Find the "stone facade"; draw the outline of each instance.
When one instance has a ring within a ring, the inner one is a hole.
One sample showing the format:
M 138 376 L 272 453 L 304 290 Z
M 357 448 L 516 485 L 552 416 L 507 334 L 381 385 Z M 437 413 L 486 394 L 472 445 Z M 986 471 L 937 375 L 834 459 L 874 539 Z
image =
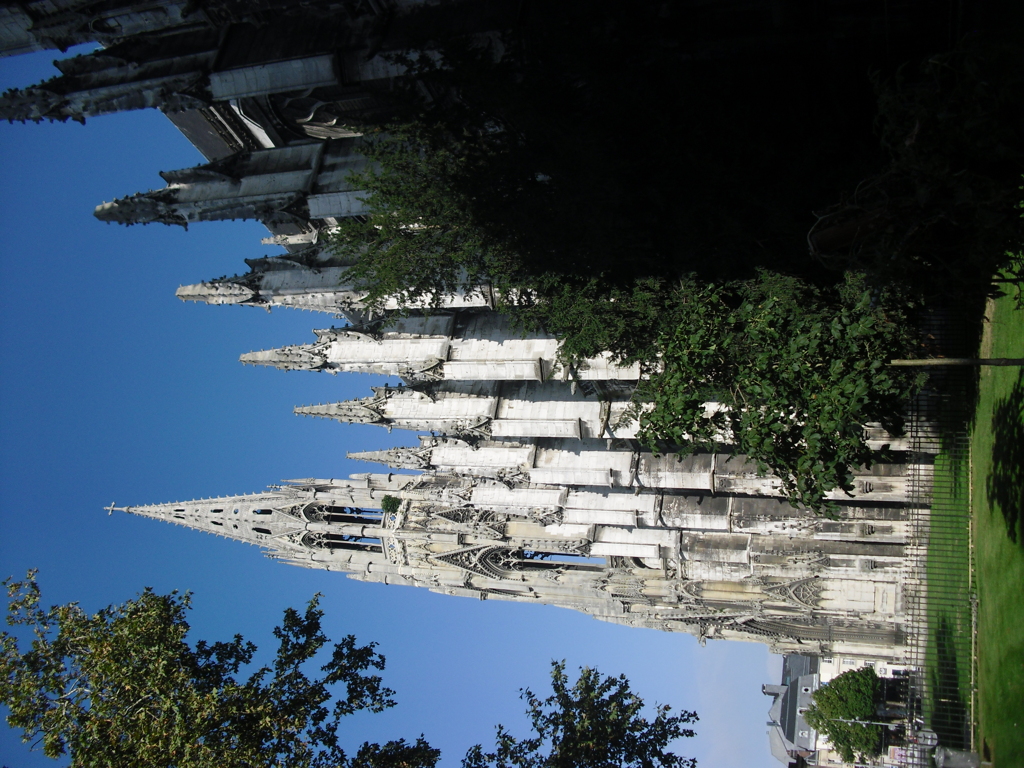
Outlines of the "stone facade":
M 75 119 L 146 106 L 162 109 L 211 162 L 163 174 L 167 187 L 98 205 L 96 216 L 109 222 L 177 224 L 236 218 L 259 219 L 288 254 L 249 260 L 249 273 L 178 288 L 183 301 L 316 310 L 344 318 L 348 324 L 316 331 L 316 342 L 244 354 L 242 362 L 292 370 L 373 373 L 401 378 L 401 386 L 377 387 L 363 400 L 299 407 L 297 413 L 425 432 L 416 447 L 351 455 L 417 474 L 361 474 L 345 480 L 302 480 L 252 495 L 122 509 L 258 545 L 286 563 L 343 572 L 359 580 L 426 587 L 445 594 L 557 605 L 621 624 L 766 643 L 774 650 L 899 661 L 904 651 L 906 610 L 902 591 L 921 552 L 912 545 L 906 487 L 930 471 L 920 457 L 858 474 L 854 495 L 835 494 L 844 509 L 840 521 L 822 519 L 782 501 L 779 482 L 737 454 L 655 455 L 638 444 L 632 392 L 644 372 L 602 356 L 570 366 L 560 358 L 558 340 L 544 333 L 521 333 L 496 311 L 489 286 L 480 285 L 395 318 L 396 301 L 375 317 L 361 303 L 367 294 L 323 243 L 338 219 L 366 212 L 348 174 L 361 169 L 359 117 L 389 108 L 390 88 L 403 74 L 383 53 L 401 48 L 405 12 L 417 3 L 348 2 L 205 4 L 92 4 L 67 1 L 6 7 L 0 19 L 0 49 L 10 53 L 96 39 L 107 48 L 61 63 L 61 77 L 0 99 L 0 116 L 10 119 Z M 468 35 L 500 27 L 500 18 L 463 19 Z M 893 439 L 876 429 L 871 434 L 880 444 Z

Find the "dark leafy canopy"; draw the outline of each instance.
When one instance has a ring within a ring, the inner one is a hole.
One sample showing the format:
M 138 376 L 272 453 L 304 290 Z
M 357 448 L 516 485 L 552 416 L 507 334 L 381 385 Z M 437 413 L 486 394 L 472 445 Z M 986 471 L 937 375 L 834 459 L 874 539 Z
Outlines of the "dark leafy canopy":
M 405 107 L 378 129 L 362 125 L 376 168 L 361 176 L 357 186 L 370 191 L 371 222 L 345 222 L 337 244 L 351 256 L 362 257 L 356 271 L 368 280 L 372 300 L 391 293 L 412 299 L 484 275 L 499 287 L 542 289 L 556 275 L 570 290 L 583 286 L 602 300 L 638 279 L 672 279 L 687 271 L 712 279 L 751 276 L 758 265 L 824 275 L 821 265 L 806 254 L 805 235 L 813 220 L 809 212 L 859 178 L 870 133 L 871 86 L 860 65 L 839 67 L 859 84 L 837 101 L 829 74 L 805 65 L 810 41 L 755 23 L 764 44 L 751 47 L 748 36 L 720 23 L 719 12 L 661 3 L 624 4 L 607 0 L 574 0 L 551 4 L 497 4 L 513 11 L 497 37 L 465 37 L 465 26 L 452 19 L 474 13 L 454 2 L 421 7 L 419 22 L 409 22 Z M 822 51 L 817 61 L 849 62 Z M 728 53 L 708 58 L 703 45 Z
M 949 53 L 949 30 L 923 4 L 894 28 L 878 9 L 860 9 L 863 32 L 885 21 L 886 45 L 877 48 L 857 32 L 844 41 L 808 33 L 796 19 L 745 19 L 742 29 L 723 20 L 720 8 L 656 2 L 631 5 L 602 0 L 571 0 L 552 4 L 505 4 L 514 14 L 490 28 L 504 30 L 498 37 L 468 37 L 453 17 L 472 15 L 467 4 L 443 3 L 420 9 L 421 22 L 407 24 L 410 80 L 398 131 L 443 159 L 421 181 L 443 167 L 444 185 L 458 204 L 457 221 L 512 250 L 531 278 L 550 272 L 572 278 L 602 275 L 619 287 L 634 279 L 695 273 L 705 280 L 748 279 L 761 267 L 824 283 L 846 268 L 900 281 L 949 295 L 984 286 L 1018 224 L 1012 214 L 1013 188 L 1024 163 L 1020 93 L 1024 71 L 1014 30 L 986 12 L 964 27 L 980 29 Z M 850 17 L 827 10 L 813 24 L 849 24 Z
M 381 307 L 388 296 L 399 296 L 405 304 L 439 302 L 444 296 L 487 283 L 496 289 L 500 306 L 525 328 L 543 327 L 562 339 L 562 356 L 570 363 L 608 351 L 621 361 L 661 361 L 663 369 L 638 392 L 655 406 L 642 418 L 643 439 L 653 446 L 713 450 L 727 437 L 763 471 L 778 475 L 788 499 L 821 511 L 831 490 L 852 490 L 852 469 L 878 459 L 864 440 L 863 425 L 875 421 L 899 434 L 901 404 L 917 389 L 918 377 L 886 367 L 889 359 L 916 355 L 909 302 L 892 289 L 871 289 L 863 276 L 850 273 L 838 287 L 821 288 L 800 279 L 764 271 L 748 281 L 719 282 L 686 277 L 675 288 L 659 278 L 640 278 L 618 287 L 599 275 L 530 274 L 513 245 L 492 237 L 461 202 L 454 170 L 465 161 L 447 149 L 436 150 L 429 135 L 409 133 L 380 138 L 369 150 L 378 167 L 357 179 L 368 190 L 371 215 L 367 222 L 347 221 L 335 245 L 357 262 L 352 274 L 370 287 L 370 302 Z M 711 399 L 729 408 L 709 415 L 703 407 Z
M 869 272 L 879 279 L 902 281 L 929 298 L 956 302 L 988 292 L 991 276 L 1003 266 L 1007 248 L 1015 248 L 1021 241 L 1022 225 L 1014 210 L 1016 181 L 1024 169 L 1024 104 L 1018 96 L 1024 88 L 1024 67 L 1019 40 L 1005 41 L 977 33 L 967 37 L 951 52 L 927 57 L 921 64 L 905 64 L 896 74 L 879 85 L 878 133 L 890 159 L 882 173 L 863 180 L 852 195 L 821 214 L 808 239 L 812 252 L 830 266 Z
M 137 598 L 89 616 L 74 603 L 43 610 L 32 571 L 25 582 L 4 581 L 10 597 L 8 624 L 27 627 L 35 634 L 31 649 L 22 652 L 16 638 L 5 631 L 0 637 L 0 699 L 9 709 L 8 723 L 54 758 L 68 754 L 75 768 L 252 766 L 384 768 L 391 766 L 431 768 L 440 755 L 420 738 L 414 746 L 401 741 L 364 745 L 353 761 L 347 758 L 338 743 L 339 718 L 361 710 L 379 712 L 394 705 L 391 690 L 383 686 L 380 677 L 365 671 L 384 668 L 384 659 L 371 645 L 359 646 L 351 635 L 335 645 L 320 677 L 309 677 L 304 669 L 327 643 L 320 624 L 322 614 L 315 596 L 301 613 L 289 608 L 274 633 L 280 644 L 273 662 L 242 678 L 239 671 L 251 662 L 257 647 L 237 634 L 231 642 L 186 642 L 189 595 L 158 595 L 147 589 Z M 330 706 L 333 685 L 342 685 L 344 694 Z
M 386 298 L 397 295 L 406 306 L 415 302 L 438 303 L 446 295 L 489 283 L 496 291 L 500 306 L 525 328 L 545 328 L 562 339 L 562 356 L 570 363 L 607 351 L 620 361 L 661 361 L 663 369 L 638 392 L 655 406 L 642 420 L 643 439 L 654 447 L 713 450 L 729 435 L 737 450 L 753 459 L 762 471 L 778 475 L 789 500 L 821 511 L 831 490 L 852 490 L 852 469 L 878 459 L 864 440 L 863 425 L 875 421 L 899 434 L 901 405 L 917 389 L 918 377 L 886 367 L 889 359 L 918 354 L 909 314 L 913 305 L 893 288 L 872 289 L 863 275 L 850 273 L 840 285 L 825 289 L 803 280 L 762 270 L 750 280 L 726 282 L 687 277 L 674 286 L 659 278 L 640 278 L 618 287 L 600 275 L 531 274 L 513 245 L 491 236 L 462 203 L 455 175 L 464 159 L 448 149 L 436 149 L 430 136 L 411 132 L 381 137 L 368 150 L 378 167 L 357 179 L 369 192 L 370 216 L 366 222 L 346 221 L 335 246 L 357 263 L 351 273 L 370 287 L 370 302 L 381 308 Z M 704 403 L 713 399 L 729 409 L 705 414 Z
M 845 761 L 863 760 L 879 753 L 882 741 L 882 726 L 865 722 L 877 720 L 876 705 L 880 682 L 873 668 L 865 667 L 841 674 L 813 693 L 813 705 L 804 712 L 805 721 L 821 734 L 826 736 Z
M 852 276 L 834 292 L 816 288 L 794 278 L 764 272 L 755 280 L 729 284 L 703 284 L 690 280 L 682 283 L 671 321 L 661 343 L 663 371 L 644 383 L 640 393 L 651 400 L 654 409 L 641 416 L 642 437 L 647 443 L 713 450 L 725 439 L 731 439 L 736 450 L 754 460 L 762 472 L 776 473 L 789 500 L 819 510 L 825 508 L 828 491 L 852 489 L 851 468 L 877 459 L 865 441 L 864 424 L 878 421 L 893 434 L 902 432 L 901 405 L 919 386 L 918 377 L 886 366 L 887 360 L 912 352 L 915 339 L 903 315 L 889 296 L 868 290 L 863 281 Z M 716 401 L 727 408 L 714 411 L 704 409 L 707 401 Z
M 629 278 L 697 271 L 704 277 L 750 276 L 754 265 L 821 271 L 805 254 L 804 236 L 813 220 L 809 212 L 861 177 L 871 138 L 872 91 L 861 56 L 836 55 L 835 45 L 752 17 L 740 28 L 723 20 L 720 10 L 660 2 L 625 4 L 604 0 L 572 0 L 543 4 L 504 3 L 513 16 L 491 28 L 504 30 L 499 37 L 466 38 L 463 25 L 424 18 L 408 40 L 408 63 L 419 85 L 409 91 L 411 107 L 396 122 L 416 121 L 444 134 L 465 160 L 458 178 L 472 218 L 503 242 L 513 242 L 532 272 L 627 274 Z M 471 4 L 442 3 L 419 10 L 423 16 L 472 15 Z M 834 98 L 840 82 L 844 97 Z M 820 66 L 805 66 L 809 56 Z
M 501 726 L 497 727 L 497 744 L 494 752 L 484 752 L 480 745 L 473 747 L 463 761 L 463 768 L 656 768 L 694 768 L 696 760 L 678 756 L 666 750 L 675 739 L 694 736 L 694 731 L 683 727 L 698 720 L 695 712 L 682 711 L 672 716 L 668 706 L 657 706 L 654 720 L 649 721 L 642 716 L 644 701 L 632 693 L 624 675 L 616 678 L 602 676 L 597 670 L 583 668 L 576 683 L 570 687 L 563 662 L 552 662 L 552 695 L 542 700 L 527 689 L 522 692 L 535 736 L 518 741 Z

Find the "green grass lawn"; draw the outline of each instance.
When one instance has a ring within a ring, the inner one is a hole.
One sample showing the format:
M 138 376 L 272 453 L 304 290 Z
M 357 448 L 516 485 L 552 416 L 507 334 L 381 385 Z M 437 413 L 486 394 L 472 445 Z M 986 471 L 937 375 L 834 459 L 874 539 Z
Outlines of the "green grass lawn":
M 1024 371 L 1017 367 L 989 368 L 981 370 L 978 404 L 972 434 L 972 498 L 976 576 L 979 599 L 978 622 L 978 750 L 998 768 L 1024 767 L 1024 523 Z M 982 342 L 981 357 L 1024 357 L 1024 310 L 1018 309 L 1010 296 L 990 303 L 986 314 L 990 322 Z
M 936 459 L 927 562 L 928 640 L 926 651 L 926 666 L 928 673 L 923 703 L 926 723 L 938 734 L 941 745 L 957 748 L 969 747 L 972 612 L 971 602 L 969 525 L 970 521 L 970 465 L 966 442 L 961 435 L 959 440 L 951 439 Z

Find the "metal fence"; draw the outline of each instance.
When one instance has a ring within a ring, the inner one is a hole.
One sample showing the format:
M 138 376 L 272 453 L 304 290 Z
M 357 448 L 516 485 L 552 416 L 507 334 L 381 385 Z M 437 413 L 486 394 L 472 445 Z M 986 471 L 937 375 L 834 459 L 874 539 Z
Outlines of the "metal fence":
M 907 618 L 907 664 L 911 671 L 906 689 L 907 730 L 906 766 L 930 766 L 932 749 L 914 745 L 915 738 L 948 747 L 973 751 L 974 725 L 976 594 L 972 556 L 970 486 L 971 476 L 970 421 L 973 411 L 976 371 L 962 368 L 945 370 L 930 379 L 928 386 L 910 407 L 908 431 L 918 471 L 912 478 L 908 499 L 913 533 L 910 550 L 912 572 L 902 588 Z M 971 341 L 954 339 L 958 347 Z

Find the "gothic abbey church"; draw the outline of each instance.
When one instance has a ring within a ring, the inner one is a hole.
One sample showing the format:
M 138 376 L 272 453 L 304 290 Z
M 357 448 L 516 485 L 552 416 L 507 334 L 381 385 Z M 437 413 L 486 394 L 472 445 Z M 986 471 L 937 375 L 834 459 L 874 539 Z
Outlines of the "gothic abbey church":
M 343 480 L 303 479 L 251 495 L 122 508 L 129 513 L 184 525 L 262 546 L 270 556 L 298 566 L 342 572 L 357 580 L 426 587 L 446 595 L 558 605 L 620 624 L 767 643 L 774 650 L 901 661 L 911 643 L 905 593 L 920 576 L 922 551 L 913 529 L 908 487 L 929 482 L 929 458 L 907 451 L 908 464 L 879 465 L 857 477 L 855 495 L 838 494 L 842 518 L 826 520 L 783 502 L 779 484 L 738 454 L 656 455 L 642 448 L 626 411 L 641 371 L 600 357 L 570 367 L 561 362 L 557 339 L 542 334 L 520 335 L 496 311 L 487 285 L 444 299 L 444 310 L 390 318 L 366 312 L 359 284 L 345 283 L 346 264 L 322 244 L 339 219 L 365 213 L 359 190 L 349 186 L 349 171 L 361 169 L 359 123 L 389 114 L 394 80 L 405 75 L 387 53 L 402 50 L 415 0 L 205 0 L 29 0 L 0 6 L 0 53 L 7 55 L 97 41 L 102 49 L 58 62 L 61 74 L 46 82 L 0 96 L 0 117 L 13 120 L 79 119 L 131 109 L 159 108 L 209 160 L 204 166 L 164 172 L 165 188 L 100 204 L 95 215 L 109 222 L 187 224 L 244 217 L 262 222 L 285 255 L 248 260 L 248 273 L 179 288 L 182 300 L 263 307 L 295 307 L 346 318 L 347 325 L 316 330 L 308 343 L 242 355 L 242 362 L 291 370 L 377 373 L 399 378 L 402 386 L 375 388 L 362 400 L 297 407 L 300 414 L 418 431 L 420 445 L 351 456 L 417 474 L 365 473 Z M 460 6 L 464 33 L 486 37 L 504 25 L 502 3 Z

